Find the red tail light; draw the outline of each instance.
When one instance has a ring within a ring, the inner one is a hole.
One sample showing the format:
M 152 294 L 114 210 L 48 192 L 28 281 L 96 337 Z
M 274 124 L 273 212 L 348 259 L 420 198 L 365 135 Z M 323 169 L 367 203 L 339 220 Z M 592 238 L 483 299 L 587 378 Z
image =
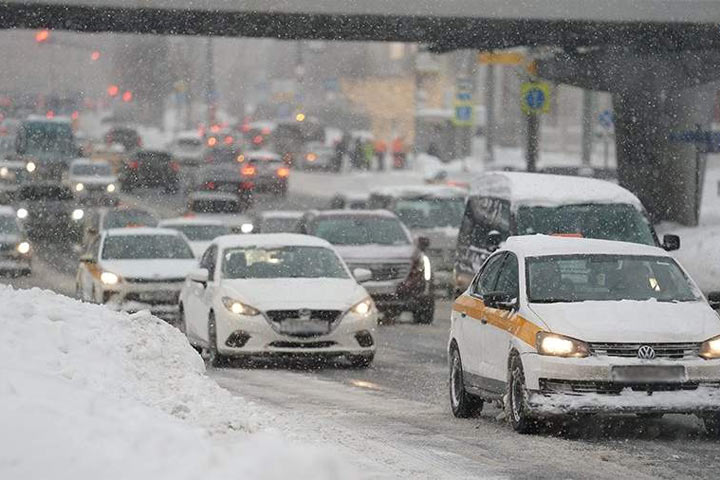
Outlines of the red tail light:
M 289 176 L 290 172 L 290 170 L 286 167 L 282 167 L 277 169 L 277 173 L 278 177 L 282 178 L 286 178 Z
M 257 171 L 255 166 L 253 165 L 246 165 L 241 168 L 241 174 L 245 176 L 253 176 L 255 175 Z
M 133 170 L 137 170 L 139 167 L 139 162 L 137 161 L 132 161 L 128 163 L 128 167 Z
M 180 165 L 176 162 L 173 161 L 169 163 L 170 168 L 176 173 L 180 171 Z
M 209 190 L 213 190 L 217 187 L 216 186 L 215 182 L 211 181 L 209 181 L 205 183 L 205 188 Z
M 264 140 L 262 136 L 260 135 L 256 135 L 253 139 L 253 143 L 257 145 L 261 144 L 263 141 Z

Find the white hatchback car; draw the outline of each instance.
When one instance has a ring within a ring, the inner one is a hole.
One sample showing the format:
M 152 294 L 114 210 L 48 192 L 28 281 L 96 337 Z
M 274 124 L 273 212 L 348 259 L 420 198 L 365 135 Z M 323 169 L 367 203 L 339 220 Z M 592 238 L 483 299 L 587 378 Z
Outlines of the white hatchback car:
M 79 158 L 72 161 L 68 170 L 67 177 L 67 182 L 78 200 L 82 202 L 116 205 L 119 200 L 118 180 L 109 163 L 103 160 L 92 160 L 83 158 Z
M 197 261 L 184 235 L 172 229 L 148 228 L 121 228 L 104 231 L 91 242 L 85 254 L 81 257 L 76 280 L 78 297 L 86 301 L 105 304 L 119 311 L 135 312 L 146 309 L 155 315 L 169 321 L 176 321 L 178 314 L 178 295 L 188 273 L 197 267 Z
M 186 335 L 192 345 L 206 350 L 213 365 L 222 364 L 227 357 L 240 357 L 287 354 L 306 354 L 330 357 L 343 356 L 357 367 L 368 367 L 374 358 L 377 311 L 368 293 L 358 282 L 369 278 L 370 271 L 359 269 L 354 272 L 355 278 L 330 244 L 319 238 L 294 234 L 260 234 L 256 235 L 231 235 L 216 239 L 206 251 L 200 262 L 200 268 L 190 274 L 181 292 L 180 300 Z
M 600 240 L 538 236 L 510 237 L 503 248 L 488 258 L 468 288 L 454 303 L 449 344 L 451 409 L 457 417 L 466 417 L 481 409 L 484 401 L 504 399 L 510 424 L 519 432 L 531 431 L 545 415 L 573 413 L 631 413 L 660 416 L 665 413 L 691 413 L 702 417 L 709 432 L 720 434 L 720 319 L 682 268 L 666 251 L 656 247 Z

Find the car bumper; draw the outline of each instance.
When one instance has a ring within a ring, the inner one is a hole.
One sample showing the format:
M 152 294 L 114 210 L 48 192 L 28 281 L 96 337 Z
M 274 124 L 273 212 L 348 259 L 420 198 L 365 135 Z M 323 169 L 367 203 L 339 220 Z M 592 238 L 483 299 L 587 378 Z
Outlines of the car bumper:
M 337 356 L 344 355 L 371 355 L 375 350 L 375 337 L 377 325 L 377 315 L 373 314 L 365 318 L 343 318 L 330 333 L 311 337 L 301 337 L 280 333 L 273 328 L 263 315 L 243 317 L 227 312 L 216 312 L 216 318 L 218 351 L 226 356 L 261 355 L 276 355 L 289 354 Z M 362 346 L 358 337 L 365 339 L 368 333 L 373 341 L 371 345 Z
M 10 272 L 25 271 L 29 272 L 31 269 L 31 256 L 15 257 L 0 256 L 0 272 Z
M 113 310 L 134 313 L 144 310 L 148 310 L 154 315 L 167 321 L 174 322 L 179 319 L 178 299 L 182 283 L 171 283 L 131 284 L 112 290 L 104 290 L 103 295 L 103 303 Z
M 548 414 L 582 412 L 635 413 L 649 412 L 670 413 L 691 413 L 720 410 L 720 360 L 689 359 L 685 360 L 646 360 L 608 357 L 560 358 L 528 353 L 522 356 L 526 385 L 529 392 L 528 404 L 535 412 Z M 665 381 L 617 380 L 614 367 L 637 367 L 670 367 L 680 372 L 678 377 Z

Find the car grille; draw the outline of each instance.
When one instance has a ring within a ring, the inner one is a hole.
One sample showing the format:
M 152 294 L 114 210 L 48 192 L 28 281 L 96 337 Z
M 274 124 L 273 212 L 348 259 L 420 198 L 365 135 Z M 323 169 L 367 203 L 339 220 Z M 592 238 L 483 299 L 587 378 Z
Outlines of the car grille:
M 406 279 L 410 272 L 410 263 L 388 263 L 382 264 L 352 263 L 349 266 L 352 271 L 358 268 L 369 269 L 372 273 L 372 280 L 377 281 L 400 280 Z
M 15 245 L 17 244 L 11 243 L 0 243 L 0 252 L 5 252 L 12 251 L 15 249 Z
M 185 277 L 177 277 L 165 279 L 151 279 L 143 278 L 125 277 L 124 280 L 128 283 L 140 284 L 163 283 L 180 283 L 185 281 Z
M 282 320 L 300 318 L 300 310 L 272 310 L 265 313 L 271 321 L 278 323 L 284 321 Z M 338 310 L 309 310 L 310 314 L 310 319 L 313 320 L 325 321 L 332 324 L 339 316 L 342 312 Z
M 714 382 L 693 382 L 671 383 L 654 383 L 650 384 L 632 383 L 623 383 L 596 381 L 580 381 L 570 380 L 540 379 L 540 389 L 542 393 L 572 393 L 583 394 L 592 393 L 617 395 L 624 389 L 629 389 L 633 391 L 650 392 L 679 391 L 689 391 L 696 390 L 700 387 L 720 388 L 720 383 Z
M 665 359 L 681 359 L 697 357 L 699 355 L 700 343 L 590 343 L 589 346 L 591 353 L 596 355 L 627 358 L 637 358 L 638 351 L 641 346 L 650 346 L 655 352 L 655 357 Z
M 127 301 L 132 301 L 152 305 L 174 305 L 178 303 L 179 297 L 179 291 L 158 290 L 160 291 L 138 292 L 133 292 L 126 294 L 125 299 Z

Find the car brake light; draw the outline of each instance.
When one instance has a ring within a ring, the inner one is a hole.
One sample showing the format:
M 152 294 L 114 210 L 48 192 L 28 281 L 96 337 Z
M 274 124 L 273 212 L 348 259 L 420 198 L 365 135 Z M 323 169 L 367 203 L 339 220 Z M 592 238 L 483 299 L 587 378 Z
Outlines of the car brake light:
M 256 167 L 252 165 L 246 165 L 241 168 L 241 174 L 245 176 L 254 176 L 256 173 Z
M 139 167 L 139 162 L 137 161 L 132 161 L 128 163 L 129 168 L 133 170 L 137 170 Z
M 289 177 L 290 171 L 287 167 L 280 167 L 282 168 L 278 168 L 277 173 L 278 177 L 283 178 Z
M 253 143 L 257 145 L 261 144 L 263 141 L 263 137 L 260 135 L 256 135 L 253 139 Z
M 170 168 L 175 172 L 179 172 L 180 170 L 180 166 L 177 162 L 173 161 L 169 163 Z
M 205 182 L 205 185 L 206 189 L 213 190 L 214 190 L 216 186 L 215 182 L 211 181 L 207 181 L 209 182 Z

